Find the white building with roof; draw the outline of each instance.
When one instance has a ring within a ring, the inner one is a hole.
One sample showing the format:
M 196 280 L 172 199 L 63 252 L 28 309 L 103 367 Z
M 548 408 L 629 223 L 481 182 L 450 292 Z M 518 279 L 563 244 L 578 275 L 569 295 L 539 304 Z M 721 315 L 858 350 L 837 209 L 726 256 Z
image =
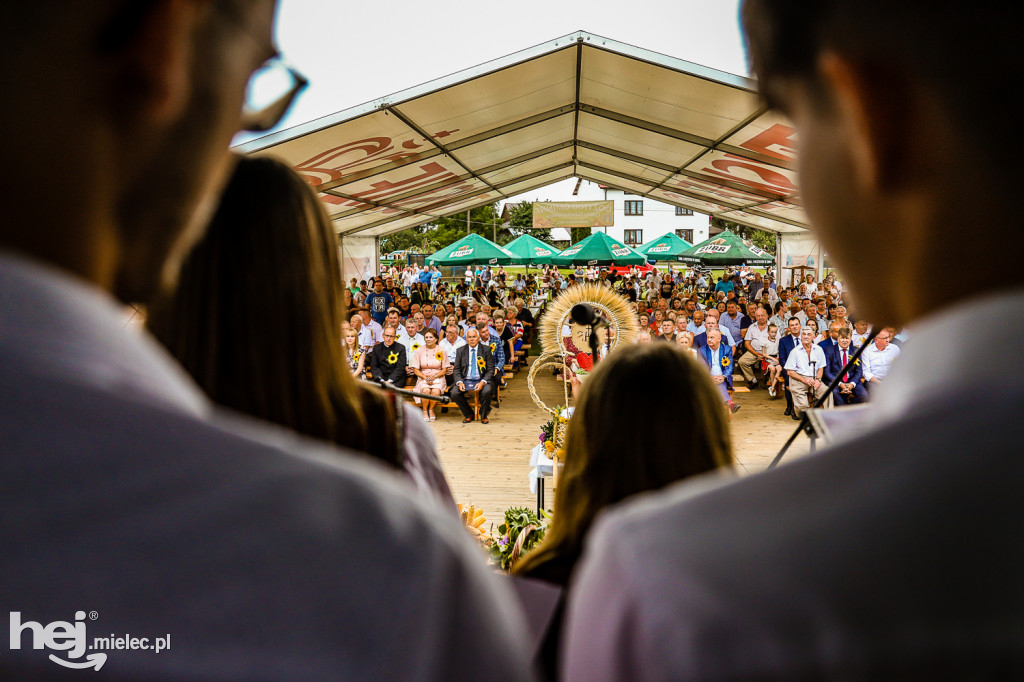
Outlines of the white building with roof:
M 587 190 L 587 196 L 580 196 L 580 200 L 608 200 L 614 202 L 614 225 L 606 228 L 602 227 L 592 228 L 592 232 L 602 231 L 632 247 L 639 246 L 651 240 L 672 232 L 693 245 L 709 238 L 709 216 L 618 189 L 585 181 L 583 185 L 592 185 Z M 579 193 L 583 195 L 583 187 Z

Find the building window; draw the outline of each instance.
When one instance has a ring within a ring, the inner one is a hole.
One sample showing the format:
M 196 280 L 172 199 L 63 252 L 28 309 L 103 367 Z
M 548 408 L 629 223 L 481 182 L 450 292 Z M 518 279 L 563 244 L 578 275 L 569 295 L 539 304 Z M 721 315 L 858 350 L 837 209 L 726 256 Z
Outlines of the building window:
M 677 236 L 691 244 L 693 243 L 693 229 L 678 229 L 674 231 Z
M 685 208 L 677 206 L 675 208 L 675 216 L 693 216 L 693 210 Z
M 628 229 L 624 231 L 624 241 L 627 246 L 635 246 L 643 243 L 642 236 L 642 229 Z
M 628 216 L 643 216 L 643 200 L 628 200 L 624 202 L 625 206 L 624 213 Z

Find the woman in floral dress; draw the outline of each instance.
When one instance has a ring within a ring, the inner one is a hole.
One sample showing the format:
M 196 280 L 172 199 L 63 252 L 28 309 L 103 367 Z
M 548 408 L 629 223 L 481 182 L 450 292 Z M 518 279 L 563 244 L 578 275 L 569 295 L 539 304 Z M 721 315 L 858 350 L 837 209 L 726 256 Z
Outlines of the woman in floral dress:
M 428 328 L 423 333 L 425 346 L 414 352 L 411 364 L 414 373 L 418 379 L 414 389 L 416 392 L 440 396 L 446 386 L 445 374 L 450 362 L 445 351 L 438 346 L 438 334 L 432 329 Z M 422 399 L 423 413 L 424 419 L 428 421 L 435 421 L 436 417 L 433 408 L 438 401 Z M 421 404 L 421 398 L 413 398 L 417 404 Z

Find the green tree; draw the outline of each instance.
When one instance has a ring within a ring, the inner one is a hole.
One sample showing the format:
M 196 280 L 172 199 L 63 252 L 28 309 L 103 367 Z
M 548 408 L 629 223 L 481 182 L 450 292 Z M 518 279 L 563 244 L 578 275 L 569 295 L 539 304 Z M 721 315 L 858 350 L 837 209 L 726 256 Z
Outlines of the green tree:
M 716 217 L 712 219 L 712 225 L 719 228 L 727 229 L 740 236 L 751 241 L 754 245 L 774 255 L 776 251 L 776 234 Z
M 509 223 L 509 229 L 514 237 L 518 237 L 524 234 L 530 234 L 534 237 L 542 241 L 550 241 L 551 237 L 551 229 L 533 229 L 533 202 L 524 201 L 514 206 L 510 210 Z

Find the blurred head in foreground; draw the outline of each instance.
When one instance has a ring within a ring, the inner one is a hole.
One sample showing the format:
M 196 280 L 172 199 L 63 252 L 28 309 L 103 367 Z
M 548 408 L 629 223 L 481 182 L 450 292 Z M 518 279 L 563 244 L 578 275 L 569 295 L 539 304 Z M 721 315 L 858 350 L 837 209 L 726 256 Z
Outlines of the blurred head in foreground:
M 148 320 L 149 327 L 215 402 L 308 435 L 369 453 L 400 467 L 393 429 L 383 427 L 393 419 L 393 411 L 384 396 L 357 384 L 350 374 L 341 342 L 343 314 L 342 282 L 336 237 L 312 189 L 290 168 L 272 158 L 241 158 L 205 235 L 186 260 L 175 292 L 154 302 Z
M 619 349 L 600 363 L 584 384 L 567 430 L 564 461 L 553 519 L 543 544 L 517 564 L 515 572 L 565 584 L 582 548 L 584 537 L 599 511 L 637 493 L 656 490 L 677 481 L 733 464 L 732 446 L 725 413 L 705 367 L 691 355 L 680 351 L 674 344 L 647 344 Z M 636 430 L 630 425 L 642 422 L 650 427 Z

